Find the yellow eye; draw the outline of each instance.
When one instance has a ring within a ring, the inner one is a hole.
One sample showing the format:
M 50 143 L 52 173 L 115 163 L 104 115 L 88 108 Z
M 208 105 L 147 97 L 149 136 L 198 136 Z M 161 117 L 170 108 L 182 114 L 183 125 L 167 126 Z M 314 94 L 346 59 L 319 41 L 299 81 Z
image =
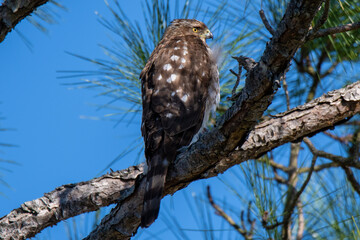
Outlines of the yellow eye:
M 198 28 L 193 28 L 193 32 L 198 32 Z

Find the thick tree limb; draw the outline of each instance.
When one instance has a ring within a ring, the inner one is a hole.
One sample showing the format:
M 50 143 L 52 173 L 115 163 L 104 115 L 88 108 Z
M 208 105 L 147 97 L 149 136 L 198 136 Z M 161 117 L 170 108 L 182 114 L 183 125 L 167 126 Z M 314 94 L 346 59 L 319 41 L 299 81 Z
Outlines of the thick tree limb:
M 256 158 L 273 149 L 283 144 L 301 139 L 332 127 L 343 120 L 356 114 L 360 113 L 360 81 L 345 88 L 331 92 L 304 105 L 298 107 L 257 125 L 254 130 L 250 132 L 249 136 L 242 146 L 228 153 L 227 156 L 218 156 L 222 153 L 220 149 L 207 147 L 212 144 L 211 140 L 218 137 L 216 130 L 210 132 L 202 138 L 199 142 L 195 143 L 179 155 L 175 164 L 170 170 L 167 180 L 165 194 L 172 194 L 178 190 L 184 188 L 193 181 L 199 179 L 213 177 L 223 172 L 233 165 L 238 164 L 247 160 Z M 136 230 L 139 225 L 144 185 L 143 180 L 132 196 L 118 204 L 87 239 L 128 239 Z
M 31 14 L 36 8 L 44 4 L 50 0 L 6 0 L 0 7 L 0 44 L 4 40 L 6 36 L 19 22 L 27 16 Z
M 219 121 L 219 125 L 205 135 L 197 142 L 182 151 L 170 168 L 168 173 L 165 194 L 172 194 L 196 180 L 216 176 L 234 165 L 259 156 L 285 143 L 298 140 L 304 137 L 323 131 L 360 112 L 360 82 L 353 84 L 346 88 L 331 92 L 326 95 L 299 107 L 277 116 L 273 119 L 265 121 L 255 126 L 260 118 L 271 102 L 274 93 L 274 89 L 287 70 L 291 60 L 297 50 L 305 41 L 311 22 L 323 0 L 291 0 L 288 5 L 286 12 L 273 37 L 267 46 L 261 59 L 256 66 L 249 71 L 245 85 L 234 105 L 227 111 Z M 138 167 L 137 170 L 126 170 L 133 177 L 126 187 L 122 186 L 122 179 L 116 184 L 123 193 L 124 198 L 119 199 L 117 206 L 104 218 L 99 226 L 86 239 L 128 239 L 136 232 L 139 225 L 145 183 Z M 33 222 L 22 221 L 21 214 L 16 214 L 17 209 L 0 220 L 0 231 L 17 234 L 21 231 L 22 236 L 32 236 L 46 227 L 41 219 L 47 217 L 47 211 L 34 211 L 39 204 L 35 200 L 26 214 L 30 214 L 29 219 L 35 218 Z M 71 190 L 62 195 L 60 199 L 71 199 Z M 56 211 L 63 213 L 63 207 L 61 203 Z M 57 215 L 49 218 L 49 220 L 57 221 Z M 16 222 L 11 216 L 17 216 Z M 116 201 L 110 197 L 109 202 Z M 23 227 L 31 225 L 27 230 Z M 88 199 L 81 199 L 87 203 Z M 123 171 L 116 173 L 121 175 Z M 88 211 L 92 211 L 89 207 Z
M 167 187 L 166 194 L 171 194 L 187 185 L 195 179 L 208 178 L 219 174 L 234 165 L 250 159 L 254 159 L 271 150 L 285 143 L 298 140 L 333 126 L 345 119 L 360 113 L 360 81 L 345 88 L 330 92 L 320 98 L 279 115 L 274 118 L 258 124 L 250 133 L 248 138 L 242 146 L 232 151 L 219 162 L 217 155 L 218 149 L 202 150 L 206 148 L 207 141 L 214 133 L 210 132 L 199 141 L 191 146 L 179 156 L 175 165 L 170 171 Z M 117 202 L 120 204 L 111 212 L 119 213 L 114 220 L 109 215 L 99 227 L 104 231 L 104 225 L 113 231 L 117 229 L 122 231 L 123 236 L 117 239 L 124 239 L 129 238 L 139 225 L 144 184 L 141 178 L 142 166 L 136 166 L 120 171 L 114 172 L 92 180 L 75 184 L 69 184 L 58 188 L 41 198 L 25 203 L 19 208 L 0 219 L 0 236 L 10 240 L 10 236 L 16 239 L 22 239 L 33 236 L 45 228 L 68 218 L 85 212 L 94 211 L 101 207 Z
M 24 203 L 19 207 L 0 219 L 0 239 L 23 239 L 32 237 L 46 227 L 52 226 L 63 220 L 86 212 L 95 211 L 101 207 L 110 205 L 127 197 L 134 191 L 136 177 L 143 172 L 142 166 L 135 166 L 124 170 L 104 175 L 86 182 L 82 182 L 75 184 L 69 184 L 56 188 L 54 191 L 44 194 L 44 196 L 38 199 Z

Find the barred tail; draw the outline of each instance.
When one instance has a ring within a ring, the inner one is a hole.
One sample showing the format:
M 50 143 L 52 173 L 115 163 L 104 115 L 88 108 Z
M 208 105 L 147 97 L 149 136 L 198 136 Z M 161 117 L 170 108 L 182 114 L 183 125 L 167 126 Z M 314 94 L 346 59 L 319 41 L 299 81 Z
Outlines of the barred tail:
M 154 222 L 158 216 L 160 206 L 160 202 L 162 198 L 163 191 L 169 163 L 167 159 L 162 159 L 161 155 L 154 155 L 148 163 L 148 172 L 146 176 L 146 185 L 144 198 L 143 207 L 141 218 L 141 227 L 146 228 L 150 226 Z

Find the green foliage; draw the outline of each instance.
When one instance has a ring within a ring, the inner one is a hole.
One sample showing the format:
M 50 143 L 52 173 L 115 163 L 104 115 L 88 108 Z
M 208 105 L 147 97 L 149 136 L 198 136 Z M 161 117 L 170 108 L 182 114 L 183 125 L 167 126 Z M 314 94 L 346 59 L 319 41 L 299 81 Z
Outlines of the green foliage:
M 113 6 L 106 2 L 112 16 L 112 20 L 99 14 L 100 22 L 117 37 L 113 42 L 113 47 L 100 45 L 108 59 L 94 59 L 74 54 L 73 55 L 97 65 L 100 70 L 94 71 L 67 71 L 67 77 L 96 76 L 85 80 L 88 84 L 84 86 L 83 82 L 74 84 L 81 84 L 82 88 L 99 87 L 102 96 L 107 96 L 111 98 L 108 104 L 102 107 L 109 108 L 115 106 L 118 111 L 106 116 L 114 116 L 120 114 L 137 113 L 141 112 L 141 96 L 139 75 L 151 53 L 160 39 L 167 25 L 175 18 L 196 18 L 204 21 L 213 31 L 215 38 L 210 44 L 220 54 L 219 65 L 222 93 L 222 104 L 226 104 L 226 97 L 231 91 L 235 77 L 230 74 L 228 70 L 237 64 L 228 56 L 245 54 L 254 49 L 248 45 L 257 39 L 251 37 L 258 28 L 245 22 L 234 9 L 238 9 L 237 5 L 224 1 L 209 4 L 202 1 L 178 1 L 172 2 L 168 0 L 164 1 L 148 0 L 143 4 L 144 21 L 131 21 L 122 10 L 119 1 L 114 1 Z M 116 107 L 116 101 L 126 102 L 126 108 Z
M 356 30 L 338 34 L 330 35 L 322 39 L 320 38 L 314 40 L 305 45 L 303 49 L 305 48 L 307 52 L 318 52 L 325 51 L 327 54 L 328 61 L 334 62 L 349 61 L 356 62 L 360 60 L 360 57 L 358 53 L 360 49 L 360 32 Z M 346 24 L 358 22 L 360 21 L 359 11 L 360 7 L 360 1 L 355 0 L 353 1 L 349 1 L 332 0 L 330 3 L 330 7 L 329 16 L 326 22 L 322 28 L 327 28 L 345 25 Z M 315 26 L 316 22 L 320 17 L 319 15 L 314 21 L 313 26 Z
M 8 166 L 14 165 L 18 165 L 18 163 L 12 160 L 5 159 L 2 157 L 0 157 L 0 185 L 10 188 L 10 186 L 5 180 L 5 172 L 12 172 L 11 168 Z M 16 147 L 16 145 L 3 142 L 0 142 L 0 153 L 3 154 L 3 149 L 6 148 L 12 147 Z M 7 128 L 2 128 L 0 123 L 0 134 L 4 134 L 4 132 L 10 131 L 15 129 Z M 4 119 L 0 113 L 0 121 Z M 0 190 L 0 195 L 3 195 L 1 191 Z
M 58 23 L 57 19 L 60 18 L 60 17 L 57 11 L 59 9 L 63 10 L 67 10 L 65 6 L 54 0 L 50 0 L 48 4 L 44 5 L 37 9 L 31 14 L 33 15 L 28 15 L 25 19 L 31 24 L 44 33 L 48 32 L 46 24 L 47 25 L 54 24 Z M 13 29 L 20 37 L 23 41 L 26 46 L 31 50 L 32 48 L 32 44 L 31 39 L 28 39 L 22 32 L 17 30 L 17 28 Z
M 96 65 L 99 70 L 91 71 L 77 71 L 67 72 L 69 77 L 88 76 L 84 83 L 76 83 L 81 88 L 98 88 L 99 95 L 110 97 L 110 101 L 102 107 L 114 111 L 109 116 L 121 116 L 119 121 L 124 121 L 126 115 L 132 117 L 141 112 L 141 100 L 139 75 L 149 56 L 161 37 L 167 25 L 175 18 L 196 18 L 205 22 L 214 33 L 215 39 L 210 44 L 215 51 L 220 53 L 219 65 L 221 84 L 221 110 L 225 110 L 230 104 L 226 99 L 231 92 L 235 79 L 227 70 L 237 67 L 237 63 L 229 57 L 235 55 L 246 55 L 256 59 L 264 46 L 256 44 L 261 40 L 268 41 L 269 34 L 264 28 L 257 13 L 249 12 L 248 3 L 240 8 L 237 2 L 224 1 L 209 4 L 202 1 L 165 1 L 148 0 L 143 3 L 144 20 L 131 21 L 122 10 L 117 0 L 112 4 L 106 3 L 111 13 L 112 20 L 99 15 L 100 22 L 116 36 L 112 47 L 101 45 L 107 59 L 95 59 L 74 54 L 73 55 Z M 290 108 L 299 105 L 329 90 L 357 80 L 358 73 L 355 71 L 359 64 L 359 30 L 320 38 L 305 44 L 295 56 L 293 66 L 287 75 L 286 82 L 289 90 Z M 315 173 L 301 198 L 305 220 L 304 239 L 348 239 L 350 236 L 357 240 L 360 213 L 358 196 L 349 187 L 347 181 L 337 181 L 340 169 Z M 216 202 L 222 202 L 221 207 L 233 216 L 239 216 L 239 206 L 247 206 L 249 201 L 253 202 L 250 209 L 256 220 L 255 237 L 281 239 L 281 226 L 266 231 L 261 224 L 262 217 L 268 212 L 268 226 L 282 220 L 285 202 L 289 193 L 287 184 L 274 181 L 275 173 L 269 162 L 270 157 L 264 156 L 259 161 L 250 161 L 241 164 L 238 169 L 229 171 L 226 177 L 219 177 L 220 181 L 227 187 L 238 202 L 231 202 L 216 198 Z M 197 225 L 198 231 L 203 231 L 202 235 L 204 239 L 223 239 L 230 235 L 214 233 L 216 229 L 224 230 L 230 228 L 224 220 L 220 228 L 214 225 L 212 210 L 205 198 L 196 197 L 194 201 L 185 196 Z M 332 0 L 328 19 L 322 28 L 333 27 L 359 21 L 359 0 L 348 1 Z M 271 24 L 275 28 L 281 19 L 285 10 L 287 1 L 278 1 L 269 0 L 260 2 Z M 186 231 L 173 215 L 163 216 L 168 227 L 178 239 L 189 239 Z M 268 115 L 286 110 L 286 93 L 280 89 L 268 111 Z M 272 159 L 287 167 L 289 162 L 288 156 L 290 143 L 272 152 Z M 303 148 L 298 155 L 298 169 L 309 164 L 309 151 Z M 111 164 L 142 145 L 140 137 L 134 143 L 122 152 Z M 295 210 L 293 216 L 292 229 L 294 233 L 299 225 L 299 210 Z M 308 174 L 300 173 L 298 188 Z M 321 17 L 321 10 L 313 23 L 314 27 Z M 277 173 L 286 180 L 287 172 Z M 254 2 L 257 11 L 259 2 Z M 350 132 L 354 132 L 354 128 L 348 128 Z M 125 107 L 117 106 L 124 103 Z

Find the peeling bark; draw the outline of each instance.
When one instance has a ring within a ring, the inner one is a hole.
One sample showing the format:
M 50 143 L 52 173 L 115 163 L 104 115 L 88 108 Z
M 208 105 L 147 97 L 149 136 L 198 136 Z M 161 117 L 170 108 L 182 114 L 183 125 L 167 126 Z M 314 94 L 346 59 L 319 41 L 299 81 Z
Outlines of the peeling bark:
M 23 19 L 27 16 L 31 14 L 36 8 L 48 2 L 50 0 L 6 0 L 0 7 L 0 44 L 4 40 L 7 34 Z
M 261 59 L 248 73 L 244 89 L 240 92 L 239 97 L 232 107 L 219 119 L 217 127 L 200 137 L 199 141 L 188 147 L 182 149 L 176 160 L 170 167 L 167 178 L 164 195 L 172 194 L 194 181 L 215 176 L 235 165 L 250 159 L 254 159 L 279 146 L 286 143 L 299 140 L 304 137 L 313 135 L 336 125 L 360 112 L 360 81 L 345 88 L 333 91 L 304 105 L 298 107 L 258 124 L 259 119 L 270 104 L 282 77 L 287 72 L 290 62 L 298 48 L 303 45 L 310 28 L 310 24 L 323 0 L 291 0 L 282 20 L 279 24 L 272 39 L 268 43 Z M 6 239 L 22 239 L 33 236 L 45 228 L 63 220 L 117 202 L 117 206 L 104 218 L 100 224 L 86 239 L 129 239 L 139 228 L 145 182 L 142 177 L 142 166 L 137 166 L 121 171 L 112 173 L 90 181 L 77 184 L 65 185 L 39 199 L 25 203 L 19 208 L 0 219 L 0 236 Z M 1 25 L 0 38 L 3 30 Z
M 277 147 L 286 143 L 299 140 L 306 136 L 311 136 L 332 127 L 346 119 L 360 113 L 360 81 L 345 88 L 329 92 L 321 97 L 310 102 L 279 115 L 272 119 L 263 122 L 257 125 L 250 133 L 248 138 L 241 146 L 230 152 L 225 156 L 219 156 L 220 149 L 212 148 L 207 148 L 209 139 L 216 139 L 218 134 L 217 130 L 211 131 L 179 155 L 176 162 L 169 171 L 166 184 L 165 194 L 172 194 L 188 185 L 195 180 L 209 178 L 222 173 L 229 168 L 250 159 L 254 159 Z M 140 181 L 139 185 L 131 196 L 118 204 L 102 221 L 101 224 L 85 239 L 128 239 L 136 232 L 140 222 L 140 218 L 145 181 Z
M 330 92 L 308 103 L 276 116 L 272 119 L 259 123 L 250 133 L 246 141 L 239 147 L 230 152 L 219 161 L 217 154 L 220 149 L 207 149 L 208 139 L 216 138 L 216 130 L 211 131 L 179 155 L 175 164 L 169 171 L 165 194 L 172 194 L 196 180 L 216 176 L 231 167 L 247 160 L 256 158 L 285 143 L 295 141 L 332 127 L 346 119 L 360 113 L 360 81 L 344 88 Z M 142 178 L 143 166 L 139 165 L 121 171 L 113 172 L 86 182 L 64 185 L 38 199 L 26 203 L 0 219 L 0 235 L 2 239 L 22 239 L 31 237 L 45 228 L 66 219 L 86 212 L 93 211 L 113 203 L 119 203 L 102 221 L 97 230 L 90 235 L 87 239 L 128 239 L 139 226 L 145 182 Z
M 126 198 L 131 195 L 135 188 L 135 181 L 138 175 L 143 172 L 142 166 L 135 166 L 124 170 L 110 173 L 86 182 L 82 182 L 75 184 L 68 184 L 57 188 L 53 191 L 45 194 L 43 197 L 24 203 L 19 207 L 0 219 L 0 239 L 23 239 L 32 237 L 46 227 L 52 226 L 61 221 L 85 212 L 96 211 L 101 207 L 109 205 Z

